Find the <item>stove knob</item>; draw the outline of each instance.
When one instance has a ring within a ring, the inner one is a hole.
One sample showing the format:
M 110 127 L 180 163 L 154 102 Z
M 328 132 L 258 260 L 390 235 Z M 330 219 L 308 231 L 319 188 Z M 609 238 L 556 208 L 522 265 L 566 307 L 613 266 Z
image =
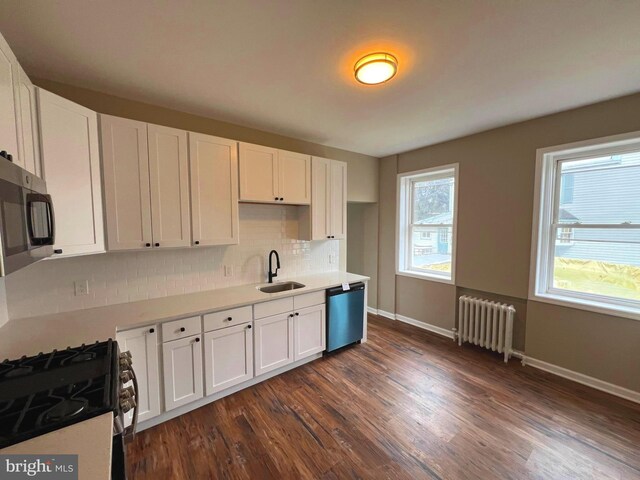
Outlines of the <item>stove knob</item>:
M 130 352 L 129 351 L 125 351 L 120 353 L 119 358 L 121 359 L 125 358 L 131 360 L 132 358 L 132 356 Z
M 131 368 L 132 364 L 132 362 L 130 358 L 120 358 L 119 361 L 120 369 L 122 370 L 126 370 Z
M 133 387 L 127 387 L 121 391 L 119 397 L 120 395 L 120 399 L 125 400 L 133 398 L 135 394 Z
M 120 402 L 120 406 L 123 413 L 127 413 L 128 412 L 133 408 L 135 407 L 135 403 L 132 399 L 128 399 Z
M 120 373 L 120 379 L 122 383 L 126 383 L 133 380 L 133 377 L 130 371 L 126 370 Z

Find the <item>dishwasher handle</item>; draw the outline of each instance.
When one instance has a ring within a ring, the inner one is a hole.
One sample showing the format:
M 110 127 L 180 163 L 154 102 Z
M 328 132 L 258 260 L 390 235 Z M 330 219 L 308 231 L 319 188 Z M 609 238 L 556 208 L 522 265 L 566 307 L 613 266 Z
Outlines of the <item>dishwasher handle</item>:
M 364 290 L 365 286 L 364 282 L 358 282 L 350 284 L 350 290 L 343 290 L 342 286 L 330 288 L 326 290 L 327 297 L 335 296 L 336 295 L 345 294 L 356 291 Z

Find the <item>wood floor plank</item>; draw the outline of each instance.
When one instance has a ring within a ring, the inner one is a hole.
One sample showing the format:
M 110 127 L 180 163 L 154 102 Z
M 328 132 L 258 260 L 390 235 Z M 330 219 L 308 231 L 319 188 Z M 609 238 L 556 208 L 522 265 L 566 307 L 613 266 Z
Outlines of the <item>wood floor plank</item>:
M 535 369 L 522 366 L 514 360 L 505 365 L 500 356 L 474 347 L 458 347 L 453 341 L 410 326 L 369 315 L 369 341 L 322 358 L 138 434 L 134 442 L 127 446 L 129 475 L 133 479 L 434 479 L 640 479 L 640 406 Z

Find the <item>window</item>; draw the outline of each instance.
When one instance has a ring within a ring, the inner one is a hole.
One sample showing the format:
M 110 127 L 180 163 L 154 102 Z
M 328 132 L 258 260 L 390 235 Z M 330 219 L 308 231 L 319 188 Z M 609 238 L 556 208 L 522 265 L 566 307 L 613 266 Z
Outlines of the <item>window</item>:
M 398 221 L 398 259 L 397 274 L 413 276 L 453 283 L 455 267 L 455 234 L 457 194 L 457 175 L 458 169 L 457 164 L 406 174 L 398 175 L 399 186 Z
M 569 304 L 592 310 L 623 315 L 640 319 L 640 132 L 633 135 L 625 135 L 538 151 L 538 169 L 537 189 L 539 196 L 539 212 L 534 217 L 534 245 L 532 273 L 532 297 L 553 303 Z

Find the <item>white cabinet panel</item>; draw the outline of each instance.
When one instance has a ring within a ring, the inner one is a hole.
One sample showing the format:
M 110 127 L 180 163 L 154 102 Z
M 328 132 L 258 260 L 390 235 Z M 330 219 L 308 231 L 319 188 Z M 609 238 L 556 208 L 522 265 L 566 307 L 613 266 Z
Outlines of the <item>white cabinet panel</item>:
M 205 372 L 206 394 L 210 395 L 253 378 L 253 336 L 251 323 L 244 324 L 205 333 Z
M 296 311 L 294 317 L 294 337 L 295 351 L 294 360 L 297 361 L 316 353 L 324 351 L 326 347 L 326 334 L 325 305 L 317 305 Z
M 25 169 L 37 176 L 41 176 L 41 166 L 39 132 L 38 119 L 36 100 L 36 89 L 22 68 L 19 68 L 19 109 L 21 141 L 21 155 Z
M 73 102 L 41 89 L 37 89 L 43 157 L 43 172 L 47 185 L 47 191 L 52 196 L 56 220 L 56 232 L 54 250 L 62 252 L 55 256 L 66 256 L 101 252 L 105 251 L 99 151 L 97 113 Z
M 149 161 L 147 141 L 147 123 L 100 114 L 104 183 L 104 190 L 107 236 L 107 245 L 109 250 L 124 250 L 151 247 L 152 239 L 150 191 L 149 186 Z
M 347 203 L 347 165 L 345 162 L 331 161 L 330 192 L 331 192 L 330 213 L 331 238 L 340 239 L 346 238 L 347 213 L 346 209 Z
M 239 163 L 240 201 L 248 201 L 274 203 L 279 202 L 278 177 L 278 150 L 273 148 L 244 143 L 239 143 Z
M 5 151 L 13 156 L 13 162 L 21 166 L 24 166 L 21 160 L 18 144 L 18 126 L 17 122 L 18 116 L 17 100 L 18 96 L 18 65 L 16 59 L 2 35 L 0 35 L 0 151 Z
M 191 206 L 192 240 L 195 245 L 222 245 L 239 243 L 238 190 L 238 167 L 237 142 L 207 135 L 189 132 L 189 155 L 191 178 Z
M 190 246 L 189 187 L 187 145 L 187 132 L 167 127 L 148 124 L 147 128 L 148 138 L 149 170 L 151 202 L 152 235 L 155 248 Z
M 254 329 L 255 377 L 286 365 L 292 363 L 294 358 L 293 313 L 286 313 L 260 319 L 254 321 Z
M 288 204 L 293 204 L 308 205 L 311 201 L 311 156 L 281 150 L 278 152 L 279 172 L 279 197 L 283 198 L 282 202 Z
M 163 369 L 165 400 L 165 407 L 167 411 L 194 401 L 203 397 L 202 345 L 201 335 L 194 336 L 168 342 L 163 344 Z
M 119 332 L 115 335 L 121 352 L 129 351 L 132 356 L 132 363 L 138 382 L 138 389 L 136 401 L 138 406 L 138 422 L 145 421 L 160 414 L 160 386 L 157 335 L 157 327 L 151 326 Z M 133 411 L 126 414 L 127 426 L 131 423 Z M 124 386 L 131 386 L 130 382 Z

